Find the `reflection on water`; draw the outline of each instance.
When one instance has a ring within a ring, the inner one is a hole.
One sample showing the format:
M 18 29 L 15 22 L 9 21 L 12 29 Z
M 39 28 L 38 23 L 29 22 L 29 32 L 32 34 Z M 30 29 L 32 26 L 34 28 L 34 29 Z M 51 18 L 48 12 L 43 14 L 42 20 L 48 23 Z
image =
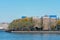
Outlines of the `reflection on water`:
M 25 34 L 13 33 L 9 33 L 2 31 L 0 33 L 0 40 L 60 40 L 60 34 Z

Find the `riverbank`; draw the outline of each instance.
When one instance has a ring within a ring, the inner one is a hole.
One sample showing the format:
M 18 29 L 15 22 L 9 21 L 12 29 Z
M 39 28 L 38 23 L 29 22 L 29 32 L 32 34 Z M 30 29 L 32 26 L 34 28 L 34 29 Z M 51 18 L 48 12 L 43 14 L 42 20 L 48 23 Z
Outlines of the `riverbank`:
M 36 34 L 60 34 L 60 31 L 10 31 L 13 33 L 21 33 L 25 34 L 29 33 Z

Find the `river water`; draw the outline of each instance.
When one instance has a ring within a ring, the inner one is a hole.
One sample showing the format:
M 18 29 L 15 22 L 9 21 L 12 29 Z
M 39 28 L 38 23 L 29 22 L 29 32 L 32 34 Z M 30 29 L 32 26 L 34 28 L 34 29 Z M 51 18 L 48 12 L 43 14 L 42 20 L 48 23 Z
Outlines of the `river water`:
M 60 40 L 60 34 L 26 34 L 14 33 L 10 33 L 2 31 L 0 31 L 0 40 Z

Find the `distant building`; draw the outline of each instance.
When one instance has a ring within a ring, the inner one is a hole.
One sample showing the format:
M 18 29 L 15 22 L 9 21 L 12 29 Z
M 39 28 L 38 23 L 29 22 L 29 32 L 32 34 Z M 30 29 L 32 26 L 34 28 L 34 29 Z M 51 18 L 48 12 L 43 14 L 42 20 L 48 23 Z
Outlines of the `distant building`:
M 43 30 L 53 30 L 51 29 L 54 25 L 55 28 L 57 24 L 57 16 L 55 15 L 46 15 L 42 17 L 44 18 L 42 18 L 43 20 L 43 24 L 42 22 L 43 26 Z
M 34 27 L 42 28 L 41 27 L 41 19 L 38 17 L 33 17 Z
M 42 20 L 43 18 L 43 30 L 49 30 L 50 28 L 50 24 L 49 26 L 50 23 L 50 19 L 48 15 L 44 15 L 46 16 L 43 16 Z
M 9 23 L 0 23 L 0 29 L 8 29 Z
M 54 27 L 52 26 L 56 27 L 57 23 L 57 16 L 55 15 L 51 15 L 49 16 L 50 18 L 50 27 Z

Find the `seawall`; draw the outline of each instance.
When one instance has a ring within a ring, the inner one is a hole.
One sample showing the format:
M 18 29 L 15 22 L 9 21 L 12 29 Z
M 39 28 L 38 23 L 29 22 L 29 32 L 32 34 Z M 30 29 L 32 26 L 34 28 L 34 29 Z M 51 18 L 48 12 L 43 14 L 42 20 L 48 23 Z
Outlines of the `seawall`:
M 13 33 L 21 33 L 25 34 L 29 33 L 36 34 L 60 34 L 60 31 L 10 31 Z

